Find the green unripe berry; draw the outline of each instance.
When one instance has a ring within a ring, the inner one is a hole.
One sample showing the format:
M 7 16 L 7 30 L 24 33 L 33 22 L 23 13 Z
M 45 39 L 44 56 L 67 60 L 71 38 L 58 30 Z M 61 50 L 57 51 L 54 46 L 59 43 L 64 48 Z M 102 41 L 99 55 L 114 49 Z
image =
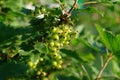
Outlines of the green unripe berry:
M 54 27 L 52 29 L 53 34 L 54 33 L 58 33 L 59 32 L 58 28 Z
M 42 71 L 42 68 L 37 71 L 37 75 L 41 75 Z
M 49 44 L 51 47 L 54 46 L 54 42 L 52 40 Z
M 64 30 L 67 31 L 69 30 L 69 27 L 68 26 L 64 26 Z
M 33 66 L 33 64 L 30 60 L 27 64 L 31 67 Z
M 58 69 L 60 69 L 62 66 L 60 64 L 55 67 Z
M 40 75 L 41 73 L 41 71 L 37 71 L 37 75 Z
M 49 80 L 49 78 L 45 77 L 41 80 Z
M 34 62 L 29 61 L 28 64 L 31 68 L 35 69 L 39 61 L 39 58 L 37 61 L 33 63 Z
M 58 40 L 59 40 L 59 38 L 58 34 L 54 34 L 56 35 L 53 35 L 53 39 Z
M 43 61 L 43 58 L 39 58 L 40 61 Z
M 63 32 L 60 28 L 58 32 L 60 34 L 62 34 Z
M 58 60 L 62 59 L 61 58 L 61 55 L 57 55 L 55 58 Z
M 41 76 L 46 76 L 48 74 L 45 72 L 41 72 Z
M 46 11 L 45 7 L 44 9 L 43 7 L 41 10 L 42 13 L 45 13 Z
M 64 62 L 61 60 L 57 63 L 62 64 Z
M 68 32 L 64 32 L 62 35 L 65 37 L 66 36 L 68 36 Z
M 58 52 L 57 48 L 53 47 L 52 47 L 49 49 L 53 52 Z
M 60 47 L 60 43 L 59 42 L 55 42 L 54 44 L 56 47 Z
M 51 54 L 53 54 L 53 56 L 57 56 L 58 54 L 59 53 L 55 52 Z
M 33 69 L 35 69 L 37 65 L 32 63 L 33 62 L 28 62 L 28 65 Z
M 63 43 L 60 43 L 60 47 L 63 47 Z
M 33 66 L 31 68 L 35 69 L 37 65 L 35 64 L 33 64 Z
M 52 64 L 53 66 L 57 66 L 57 62 L 55 61 L 53 61 Z
M 69 45 L 69 41 L 67 41 L 63 43 L 65 44 L 63 45 Z
M 70 29 L 69 28 L 67 32 L 70 33 L 73 31 Z
M 62 38 L 65 40 L 67 40 L 67 37 L 65 36 Z

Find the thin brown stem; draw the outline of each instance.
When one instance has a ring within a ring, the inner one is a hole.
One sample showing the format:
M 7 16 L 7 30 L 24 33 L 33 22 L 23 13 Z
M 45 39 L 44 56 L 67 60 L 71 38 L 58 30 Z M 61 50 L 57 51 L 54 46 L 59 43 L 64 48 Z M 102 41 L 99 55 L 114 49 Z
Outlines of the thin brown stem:
M 96 80 L 100 80 L 102 74 L 104 70 L 112 58 L 112 54 L 109 54 L 107 57 L 106 61 L 105 62 L 101 68 L 98 74 L 95 79 Z
M 81 67 L 86 74 L 88 78 L 88 80 L 92 80 L 90 78 L 90 76 L 85 67 L 82 63 L 81 66 Z
M 69 11 L 67 13 L 66 10 L 64 10 L 65 12 L 66 13 L 61 16 L 60 17 L 60 23 L 59 24 L 63 23 L 61 22 L 68 23 L 68 17 L 69 15 L 72 11 L 77 3 L 77 0 L 75 0 L 74 4 L 73 5 Z M 62 6 L 62 5 L 61 4 L 61 6 Z M 63 7 L 63 9 L 64 9 L 64 8 Z
M 58 1 L 58 2 L 60 6 L 61 9 L 64 10 L 65 13 L 67 13 L 67 11 L 59 0 Z
M 74 8 L 77 3 L 77 0 L 75 0 L 74 4 L 73 5 L 69 11 L 68 10 L 68 14 L 70 14 Z

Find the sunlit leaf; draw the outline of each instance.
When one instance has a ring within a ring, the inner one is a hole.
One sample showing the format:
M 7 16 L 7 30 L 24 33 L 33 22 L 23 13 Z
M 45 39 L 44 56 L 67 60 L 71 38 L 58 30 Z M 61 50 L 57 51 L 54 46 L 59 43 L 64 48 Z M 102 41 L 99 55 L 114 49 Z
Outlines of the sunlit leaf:
M 78 41 L 81 42 L 85 45 L 95 50 L 96 51 L 100 51 L 97 47 L 92 45 L 87 41 L 81 38 L 78 38 Z
M 103 29 L 98 25 L 96 25 L 96 27 L 100 35 L 103 42 L 106 46 L 108 48 L 114 53 L 119 53 L 120 51 L 120 34 L 116 35 L 109 31 L 107 31 Z

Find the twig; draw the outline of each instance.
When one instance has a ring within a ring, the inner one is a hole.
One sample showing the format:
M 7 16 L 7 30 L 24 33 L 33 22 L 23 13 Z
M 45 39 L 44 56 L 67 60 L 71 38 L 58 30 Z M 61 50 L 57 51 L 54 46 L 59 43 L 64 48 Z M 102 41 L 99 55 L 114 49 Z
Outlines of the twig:
M 107 57 L 106 61 L 105 62 L 101 68 L 98 74 L 95 79 L 95 80 L 99 80 L 100 79 L 103 72 L 106 67 L 112 58 L 112 54 L 109 54 Z
M 74 4 L 73 5 L 69 11 L 68 10 L 68 14 L 70 14 L 74 8 L 77 3 L 77 0 L 75 0 Z
M 120 80 L 120 78 L 119 78 L 116 76 L 102 76 L 98 79 L 106 78 L 110 78 L 111 80 L 111 78 L 119 80 L 118 79 Z
M 59 0 L 58 0 L 58 4 L 59 3 L 62 10 L 64 10 L 65 13 L 67 13 L 67 11 Z
M 85 67 L 82 63 L 81 66 L 83 70 L 86 74 L 88 78 L 88 80 L 91 80 L 90 76 Z
M 90 4 L 97 4 L 102 2 L 90 1 L 92 2 L 86 2 L 82 4 L 79 5 L 82 6 Z
M 71 8 L 67 13 L 67 11 L 63 6 L 61 2 L 59 0 L 58 3 L 59 3 L 61 8 L 62 8 L 63 11 L 64 9 L 65 14 L 68 16 L 72 11 L 77 3 L 77 0 L 75 0 L 75 1 Z
M 101 53 L 100 57 L 101 67 L 103 67 L 103 55 Z
M 77 3 L 77 0 L 75 0 L 74 4 L 73 5 L 69 11 L 67 13 L 63 6 L 61 4 L 62 9 L 64 9 L 65 11 L 65 15 L 64 13 L 61 17 L 60 15 L 60 23 L 59 24 L 63 23 L 61 22 L 68 23 L 68 19 L 69 15 L 72 11 Z

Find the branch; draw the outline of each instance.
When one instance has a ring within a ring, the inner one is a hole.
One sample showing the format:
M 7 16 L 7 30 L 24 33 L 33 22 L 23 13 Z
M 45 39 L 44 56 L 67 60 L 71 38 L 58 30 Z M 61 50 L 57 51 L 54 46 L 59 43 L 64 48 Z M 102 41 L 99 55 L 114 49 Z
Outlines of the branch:
M 69 11 L 68 10 L 68 14 L 70 14 L 74 8 L 77 3 L 77 0 L 75 0 L 74 4 L 73 5 Z
M 101 67 L 103 66 L 103 55 L 101 53 L 100 57 Z
M 62 5 L 60 5 L 62 9 L 64 9 L 65 12 L 66 13 L 61 16 L 60 17 L 60 23 L 58 24 L 61 24 L 63 22 L 68 23 L 68 17 L 69 15 L 72 11 L 77 3 L 77 0 L 75 0 L 75 1 L 70 10 L 67 12 L 66 11 Z
M 109 54 L 105 62 L 101 68 L 96 78 L 95 79 L 95 80 L 99 80 L 100 79 L 103 72 L 106 67 L 112 58 L 113 57 L 112 54 Z
M 102 76 L 98 79 L 106 78 L 110 78 L 111 80 L 111 78 L 116 80 L 120 80 L 120 78 L 116 76 Z
M 64 10 L 65 13 L 67 13 L 67 11 L 64 7 L 60 1 L 61 0 L 58 0 L 58 4 L 59 3 L 62 10 Z
M 85 67 L 83 67 L 85 66 L 81 64 L 81 66 L 83 70 L 86 74 L 88 78 L 88 80 L 92 80 L 90 78 L 90 76 Z

